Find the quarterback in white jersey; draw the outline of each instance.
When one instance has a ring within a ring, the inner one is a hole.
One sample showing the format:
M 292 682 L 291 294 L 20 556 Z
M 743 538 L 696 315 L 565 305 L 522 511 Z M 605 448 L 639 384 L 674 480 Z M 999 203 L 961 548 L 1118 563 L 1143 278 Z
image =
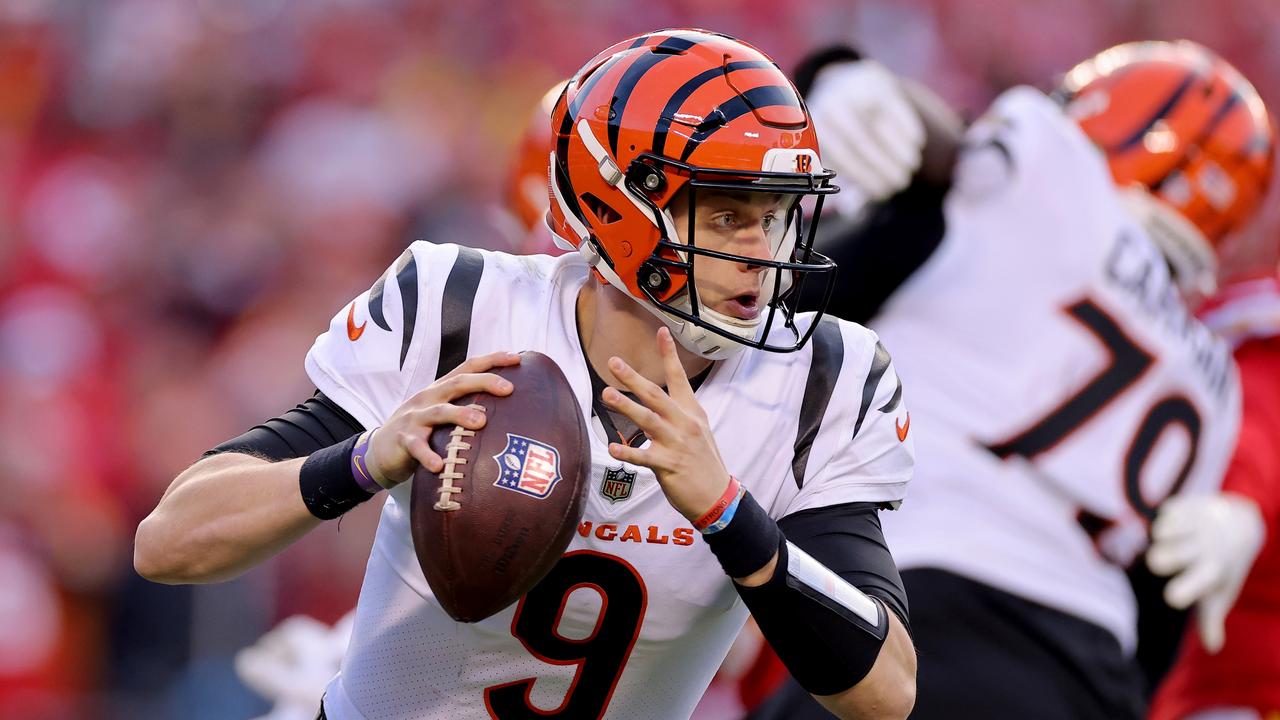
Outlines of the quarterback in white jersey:
M 913 389 L 912 426 L 920 459 L 910 505 L 885 519 L 885 530 L 907 586 L 921 665 L 917 717 L 1140 717 L 1142 686 L 1129 661 L 1136 647 L 1136 603 L 1126 572 L 1148 545 L 1149 528 L 1161 502 L 1172 495 L 1215 492 L 1234 446 L 1240 403 L 1237 376 L 1227 347 L 1191 316 L 1179 290 L 1191 273 L 1176 278 L 1169 269 L 1195 267 L 1187 258 L 1212 257 L 1209 231 L 1195 227 L 1205 168 L 1187 166 L 1216 151 L 1213 117 L 1244 137 L 1239 159 L 1250 158 L 1256 138 L 1269 150 L 1268 126 L 1250 124 L 1251 87 L 1200 47 L 1151 43 L 1118 49 L 1073 73 L 1069 107 L 1029 86 L 1007 90 L 971 128 L 935 118 L 933 101 L 873 63 L 828 51 L 809 98 L 829 163 L 844 175 L 846 164 L 871 169 L 853 178 L 866 197 L 887 201 L 871 211 L 865 225 L 823 246 L 845 270 L 830 311 L 868 323 L 895 350 L 900 373 Z M 1163 142 L 1165 179 L 1118 189 L 1113 159 Z M 1126 109 L 1140 89 L 1091 96 L 1088 85 L 1109 75 L 1143 77 L 1151 101 L 1138 110 Z M 1086 117 L 1128 111 L 1114 141 L 1080 125 Z M 1180 230 L 1184 250 L 1153 244 L 1143 219 Z M 949 161 L 931 169 L 927 143 L 951 147 Z M 1240 199 L 1257 198 L 1257 188 L 1244 181 L 1235 188 Z M 1218 214 L 1206 225 L 1220 232 L 1229 225 Z M 1188 189 L 1180 196 L 1159 194 L 1180 182 Z M 1138 202 L 1159 218 L 1133 211 Z
M 545 617 L 545 625 L 513 626 L 516 605 L 477 624 L 456 624 L 433 599 L 417 562 L 409 529 L 409 484 L 394 487 L 383 511 L 342 672 L 330 686 L 325 702 L 331 717 L 399 717 L 423 707 L 439 708 L 439 717 L 487 717 L 484 704 L 528 703 L 543 710 L 608 706 L 608 718 L 684 717 L 690 713 L 748 614 L 729 581 L 691 525 L 666 500 L 651 469 L 611 459 L 604 425 L 598 416 L 591 422 L 593 470 L 586 511 L 565 557 L 549 579 L 519 603 L 519 614 Z M 903 496 L 910 467 L 909 450 L 893 427 L 903 414 L 877 411 L 897 392 L 897 378 L 877 356 L 876 336 L 859 326 L 827 320 L 804 349 L 790 354 L 740 353 L 716 364 L 695 391 L 730 470 L 776 519 L 811 508 L 855 502 L 896 504 Z M 307 356 L 307 371 L 322 393 L 349 410 L 366 428 L 381 425 L 403 400 L 467 357 L 509 348 L 533 349 L 551 356 L 565 372 L 587 417 L 592 418 L 592 379 L 576 327 L 575 304 L 590 269 L 579 255 L 520 257 L 416 242 L 386 278 L 383 305 L 394 309 L 403 305 L 395 275 L 416 277 L 413 336 L 405 341 L 404 324 L 389 321 L 390 331 L 366 325 L 368 294 L 354 301 L 356 324 L 368 329 L 350 341 L 345 307 Z M 558 635 L 572 641 L 592 637 L 575 650 L 575 663 L 551 662 Z M 453 324 L 454 336 L 442 340 L 442 324 Z M 863 408 L 864 386 L 872 402 Z
M 674 718 L 689 716 L 749 612 L 807 691 L 840 717 L 905 717 L 914 702 L 914 655 L 901 583 L 880 531 L 878 510 L 899 506 L 912 473 L 913 453 L 901 383 L 884 346 L 865 328 L 816 313 L 795 314 L 786 299 L 814 278 L 832 283 L 835 269 L 801 229 L 800 198 L 833 194 L 803 102 L 769 58 L 739 40 L 704 31 L 670 30 L 634 37 L 603 52 L 569 81 L 554 109 L 550 225 L 569 255 L 520 257 L 444 244 L 416 242 L 364 293 L 340 310 L 304 362 L 318 393 L 297 408 L 221 445 L 182 474 L 139 530 L 135 563 L 142 575 L 166 582 L 212 581 L 243 571 L 312 527 L 388 490 L 342 670 L 328 686 L 320 716 L 330 718 Z M 408 479 L 419 466 L 438 471 L 443 461 L 425 442 L 434 425 L 484 426 L 483 412 L 451 402 L 476 390 L 502 396 L 520 390 L 487 369 L 519 363 L 518 349 L 544 352 L 562 368 L 592 429 L 592 486 L 579 529 L 558 565 L 517 604 L 475 624 L 455 623 L 435 600 L 419 566 L 410 532 Z

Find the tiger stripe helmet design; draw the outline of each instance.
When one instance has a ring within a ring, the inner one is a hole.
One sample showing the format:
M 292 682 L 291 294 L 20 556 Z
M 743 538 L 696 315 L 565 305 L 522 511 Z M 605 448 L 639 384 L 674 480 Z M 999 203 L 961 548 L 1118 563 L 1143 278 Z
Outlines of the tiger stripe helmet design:
M 1254 214 L 1267 190 L 1272 175 L 1274 134 L 1272 121 L 1256 89 L 1235 68 L 1199 44 L 1184 40 L 1175 42 L 1134 42 L 1112 47 L 1069 71 L 1059 92 L 1068 113 L 1105 154 L 1115 181 L 1125 189 L 1126 203 L 1136 211 L 1169 258 L 1183 290 L 1206 295 L 1213 291 L 1217 266 L 1215 252 L 1223 238 L 1240 227 Z
M 585 256 L 601 282 L 610 283 L 662 319 L 685 348 L 711 360 L 726 357 L 745 346 L 784 353 L 801 348 L 818 324 L 816 318 L 802 334 L 785 299 L 807 279 L 817 276 L 827 281 L 822 297 L 829 298 L 835 277 L 835 264 L 812 250 L 813 224 L 803 229 L 799 198 L 817 196 L 816 219 L 823 195 L 836 192 L 833 172 L 822 169 L 816 135 L 809 114 L 793 85 L 768 56 L 740 40 L 702 30 L 682 29 L 652 32 L 615 44 L 591 60 L 571 79 L 553 108 L 549 223 L 558 243 Z M 771 260 L 762 260 L 712 251 L 697 245 L 692 219 L 682 240 L 667 209 L 676 194 L 687 188 L 693 208 L 698 189 L 779 194 L 784 198 L 784 227 L 770 242 Z M 713 257 L 766 268 L 762 298 L 769 298 L 768 311 L 751 321 L 728 317 L 698 303 L 695 264 L 700 257 Z M 770 334 L 777 315 L 789 333 Z

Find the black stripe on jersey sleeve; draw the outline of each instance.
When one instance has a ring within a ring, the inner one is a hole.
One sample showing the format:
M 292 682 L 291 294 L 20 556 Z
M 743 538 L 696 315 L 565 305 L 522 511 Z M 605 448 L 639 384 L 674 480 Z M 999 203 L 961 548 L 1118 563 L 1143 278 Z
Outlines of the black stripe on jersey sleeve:
M 891 362 L 891 357 L 881 342 L 877 342 L 873 359 L 863 388 L 860 408 L 853 434 L 855 438 L 864 421 L 880 382 Z
M 418 306 L 418 281 L 416 260 L 412 250 L 406 250 L 397 262 L 396 275 L 401 297 L 403 318 L 402 339 L 399 365 L 402 370 L 412 341 L 416 322 Z
M 812 357 L 799 415 L 797 435 L 794 447 L 792 469 L 797 487 L 802 487 L 811 446 L 819 431 L 842 367 L 844 351 L 844 343 L 837 320 L 829 317 L 823 317 L 811 340 Z
M 367 309 L 370 319 L 380 328 L 385 331 L 391 331 L 391 328 L 385 317 L 383 306 L 383 297 L 385 288 L 386 276 L 384 272 L 374 283 L 370 290 Z
M 889 400 L 885 404 L 878 408 L 878 411 L 885 414 L 889 414 L 898 408 L 900 404 L 902 395 L 902 381 L 898 376 L 895 391 Z
M 440 378 L 467 360 L 474 303 L 484 268 L 483 255 L 473 248 L 459 247 L 457 256 L 446 281 L 442 297 L 440 352 L 435 378 Z

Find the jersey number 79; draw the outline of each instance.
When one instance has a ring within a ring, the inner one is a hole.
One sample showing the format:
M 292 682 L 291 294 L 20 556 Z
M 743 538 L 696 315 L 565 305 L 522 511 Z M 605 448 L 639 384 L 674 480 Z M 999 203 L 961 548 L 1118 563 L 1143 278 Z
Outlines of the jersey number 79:
M 1066 312 L 1096 337 L 1110 353 L 1110 362 L 1084 386 L 1022 432 L 1004 441 L 987 445 L 987 449 L 1001 459 L 1020 456 L 1030 460 L 1056 446 L 1096 415 L 1140 378 L 1154 362 L 1153 357 L 1127 335 L 1115 320 L 1091 300 L 1085 299 L 1066 307 Z M 1148 522 L 1152 521 L 1161 502 L 1181 488 L 1195 462 L 1201 428 L 1201 418 L 1194 405 L 1182 395 L 1172 394 L 1156 400 L 1139 424 L 1125 455 L 1123 481 L 1125 497 L 1134 511 Z M 1141 472 L 1162 434 L 1174 425 L 1181 425 L 1189 437 L 1189 451 L 1166 495 L 1151 502 L 1144 496 L 1140 483 Z M 1081 520 L 1087 531 L 1096 536 L 1110 521 L 1082 513 Z

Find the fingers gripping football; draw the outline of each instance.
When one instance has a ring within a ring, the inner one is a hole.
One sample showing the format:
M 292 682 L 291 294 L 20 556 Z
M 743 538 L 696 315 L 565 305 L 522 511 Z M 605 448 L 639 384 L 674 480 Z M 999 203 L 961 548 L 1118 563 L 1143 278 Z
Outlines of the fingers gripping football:
M 729 474 L 721 458 L 706 415 L 696 398 L 678 358 L 674 341 L 666 327 L 658 331 L 657 342 L 664 361 L 666 390 L 645 378 L 618 357 L 611 358 L 609 368 L 622 386 L 637 397 L 634 401 L 615 388 L 607 388 L 601 397 L 608 406 L 632 420 L 651 441 L 646 448 L 635 448 L 618 443 L 610 443 L 609 454 L 616 459 L 653 470 L 668 500 L 677 511 L 691 520 L 701 517 L 717 502 L 729 481 Z
M 457 406 L 451 402 L 477 391 L 497 396 L 508 396 L 514 389 L 510 381 L 488 371 L 494 368 L 518 365 L 521 359 L 517 353 L 497 352 L 471 358 L 404 402 L 373 434 L 366 460 L 371 475 L 384 487 L 392 487 L 410 478 L 419 465 L 437 473 L 443 468 L 443 459 L 430 448 L 427 439 L 435 427 L 442 425 L 458 425 L 474 431 L 485 425 L 484 409 L 479 406 Z

